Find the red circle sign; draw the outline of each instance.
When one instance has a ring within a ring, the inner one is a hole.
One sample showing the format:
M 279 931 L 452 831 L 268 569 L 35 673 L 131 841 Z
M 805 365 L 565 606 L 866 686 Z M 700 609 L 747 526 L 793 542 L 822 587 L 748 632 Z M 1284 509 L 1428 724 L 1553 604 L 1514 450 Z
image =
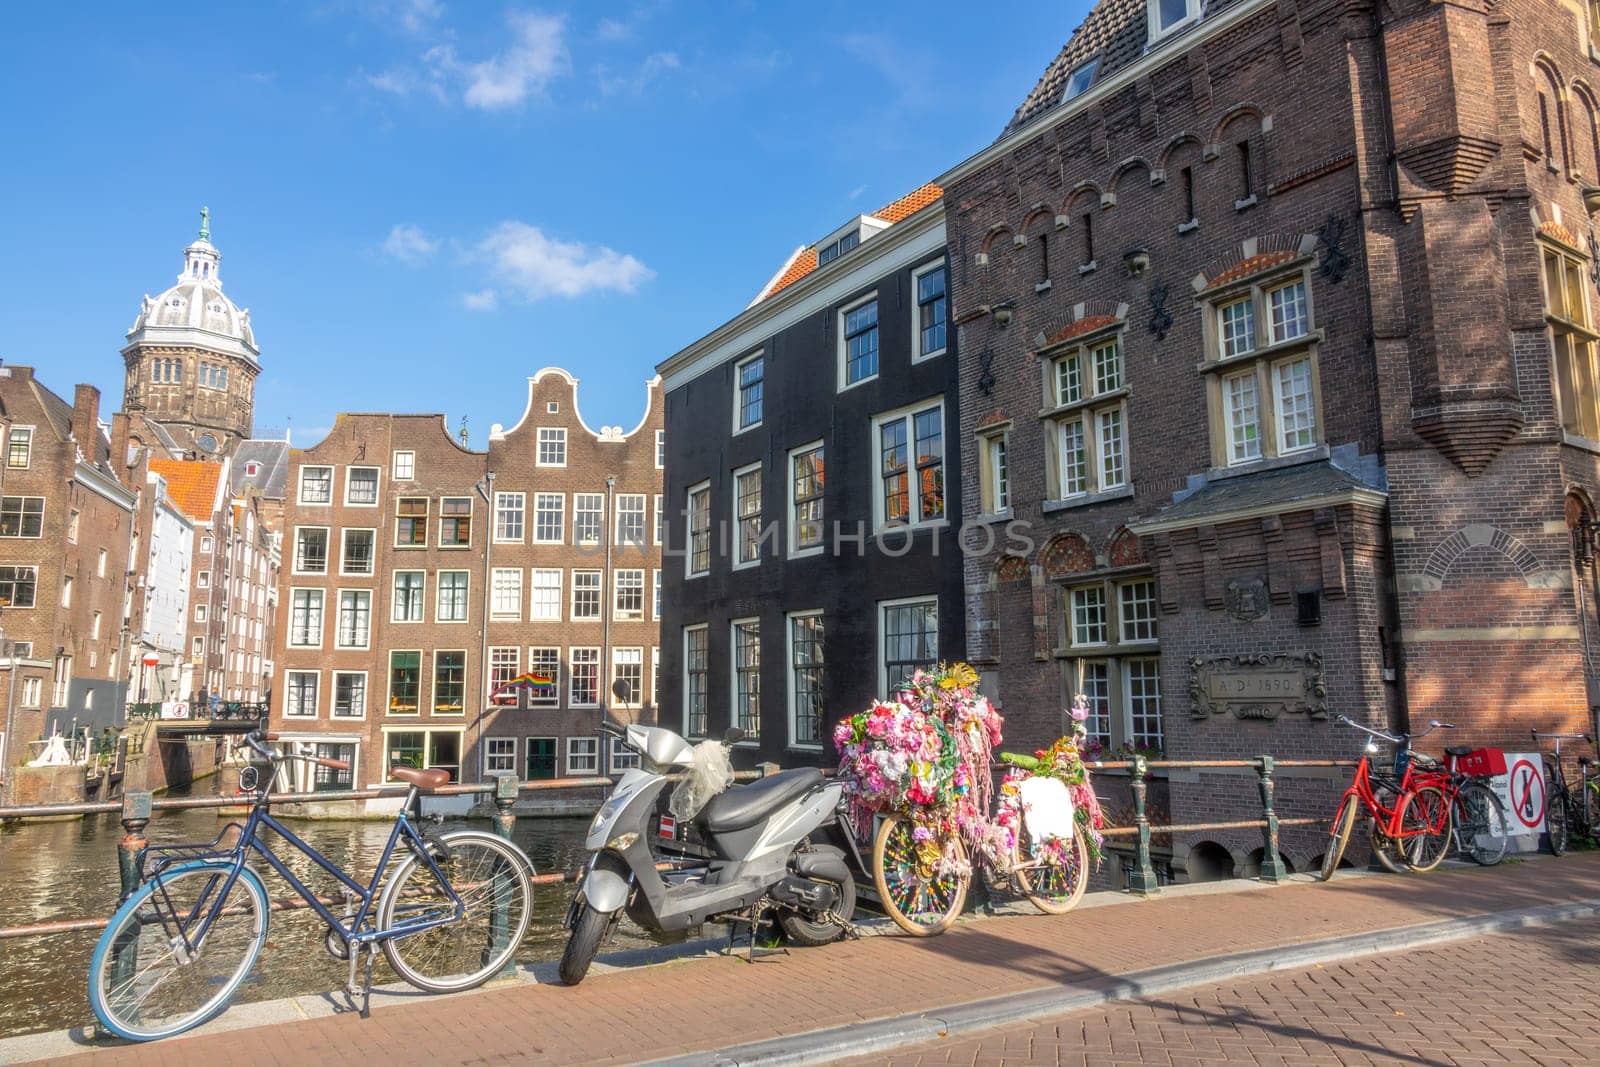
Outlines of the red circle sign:
M 1538 827 L 1545 817 L 1546 800 L 1542 770 L 1527 758 L 1520 758 L 1510 768 L 1508 786 L 1514 814 L 1522 825 L 1529 828 Z
M 143 658 L 143 664 L 146 666 L 158 666 L 160 662 L 159 658 L 148 656 Z

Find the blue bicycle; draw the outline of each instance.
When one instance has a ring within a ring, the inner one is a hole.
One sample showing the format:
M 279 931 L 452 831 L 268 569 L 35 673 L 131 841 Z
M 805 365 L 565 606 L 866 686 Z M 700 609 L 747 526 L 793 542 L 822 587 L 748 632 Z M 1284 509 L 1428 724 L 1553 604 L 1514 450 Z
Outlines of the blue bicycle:
M 251 814 L 243 825 L 229 824 L 212 844 L 151 847 L 146 853 L 143 885 L 121 904 L 92 953 L 88 996 L 97 1019 L 111 1033 L 128 1040 L 153 1040 L 187 1031 L 219 1014 L 251 971 L 267 938 L 270 906 L 261 878 L 247 862 L 252 851 L 279 873 L 328 927 L 325 945 L 332 956 L 348 963 L 350 996 L 369 994 L 373 961 L 379 947 L 395 973 L 421 990 L 440 993 L 474 988 L 500 972 L 514 954 L 532 918 L 532 865 L 518 847 L 492 834 L 468 829 L 437 833 L 421 823 L 418 797 L 449 782 L 448 771 L 397 766 L 389 774 L 410 787 L 370 882 L 363 886 L 271 816 L 267 798 L 275 772 L 257 776 L 265 781 L 240 783 L 253 794 Z M 290 871 L 259 834 L 269 828 L 342 884 L 345 914 L 337 915 Z M 275 750 L 263 744 L 277 736 L 257 729 L 244 739 L 275 770 L 283 760 L 303 760 L 328 769 L 348 770 L 345 762 Z M 385 873 L 398 850 L 407 854 L 379 890 Z M 357 975 L 362 952 L 367 953 L 363 984 L 358 990 Z M 231 846 L 222 844 L 232 830 L 239 831 Z

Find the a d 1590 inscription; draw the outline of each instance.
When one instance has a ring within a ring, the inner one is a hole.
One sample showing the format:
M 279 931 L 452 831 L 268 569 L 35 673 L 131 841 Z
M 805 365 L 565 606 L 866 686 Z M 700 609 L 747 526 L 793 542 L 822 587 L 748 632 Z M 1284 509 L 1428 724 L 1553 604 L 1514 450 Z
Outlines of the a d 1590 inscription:
M 1191 715 L 1198 720 L 1230 712 L 1237 719 L 1273 720 L 1284 714 L 1303 714 L 1320 719 L 1326 716 L 1326 693 L 1322 678 L 1320 655 L 1314 652 L 1293 653 L 1252 653 L 1192 659 L 1190 693 L 1192 700 Z

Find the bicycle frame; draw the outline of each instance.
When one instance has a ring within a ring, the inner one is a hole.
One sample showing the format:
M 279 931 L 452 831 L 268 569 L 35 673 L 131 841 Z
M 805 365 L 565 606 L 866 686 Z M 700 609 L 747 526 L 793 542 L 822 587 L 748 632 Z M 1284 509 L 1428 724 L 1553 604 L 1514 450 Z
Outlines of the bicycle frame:
M 1406 832 L 1402 828 L 1401 818 L 1405 799 L 1415 789 L 1428 785 L 1439 786 L 1448 800 L 1452 798 L 1451 792 L 1444 787 L 1444 783 L 1434 780 L 1436 772 L 1428 771 L 1418 773 L 1414 761 L 1409 756 L 1412 736 L 1403 734 L 1396 738 L 1373 731 L 1346 720 L 1347 724 L 1363 730 L 1373 737 L 1379 737 L 1401 746 L 1396 754 L 1396 763 L 1405 754 L 1405 768 L 1398 782 L 1391 782 L 1385 775 L 1379 783 L 1385 786 L 1393 785 L 1396 795 L 1394 807 L 1390 808 L 1382 803 L 1373 787 L 1370 760 L 1373 742 L 1362 752 L 1352 783 L 1341 796 L 1338 807 L 1342 807 L 1345 799 L 1353 795 L 1365 806 L 1384 836 L 1398 840 L 1438 832 L 1436 826 Z M 1449 803 L 1442 806 L 1443 811 L 1449 811 Z

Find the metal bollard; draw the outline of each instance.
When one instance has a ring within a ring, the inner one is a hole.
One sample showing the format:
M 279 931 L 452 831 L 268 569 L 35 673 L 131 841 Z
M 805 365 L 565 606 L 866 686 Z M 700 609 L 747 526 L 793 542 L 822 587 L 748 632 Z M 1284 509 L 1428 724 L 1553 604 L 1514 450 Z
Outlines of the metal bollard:
M 491 774 L 495 781 L 493 800 L 496 809 L 492 819 L 494 834 L 508 841 L 512 840 L 516 818 L 513 807 L 519 793 L 520 783 L 515 773 L 501 771 Z M 495 892 L 494 905 L 490 924 L 491 954 L 503 948 L 508 935 L 509 921 L 508 909 L 509 893 Z M 517 968 L 514 955 L 501 970 L 501 976 L 515 975 Z
M 1276 883 L 1285 880 L 1288 874 L 1279 850 L 1279 825 L 1274 806 L 1275 786 L 1272 777 L 1274 759 L 1269 754 L 1258 757 L 1258 784 L 1264 812 L 1264 852 L 1259 876 L 1262 881 Z
M 144 831 L 152 815 L 152 794 L 148 791 L 131 791 L 124 794 L 121 818 L 124 834 L 118 844 L 120 887 L 119 905 L 137 891 L 141 885 L 143 860 L 148 844 Z M 120 940 L 113 947 L 113 982 L 120 983 L 130 981 L 137 972 L 137 936 Z
M 1151 855 L 1151 832 L 1146 810 L 1148 765 L 1144 756 L 1135 756 L 1129 763 L 1131 774 L 1130 788 L 1132 795 L 1137 833 L 1136 867 L 1130 879 L 1130 891 L 1148 897 L 1159 893 L 1158 881 L 1153 867 Z

